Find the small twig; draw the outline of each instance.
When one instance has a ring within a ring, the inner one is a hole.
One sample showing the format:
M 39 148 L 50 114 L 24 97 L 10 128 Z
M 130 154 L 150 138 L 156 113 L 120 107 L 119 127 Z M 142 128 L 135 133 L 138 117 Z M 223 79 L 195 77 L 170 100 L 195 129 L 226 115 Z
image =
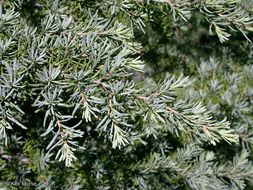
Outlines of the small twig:
M 180 115 L 180 113 L 176 111 L 169 107 L 164 108 L 168 110 L 169 110 L 169 111 L 174 113 L 178 115 Z
M 110 85 L 107 84 L 97 80 L 95 81 L 94 82 L 94 83 L 99 84 L 100 84 L 104 87 L 106 88 L 110 88 Z
M 244 137 L 242 134 L 237 131 L 235 131 L 235 135 L 236 133 L 243 141 L 248 142 L 248 138 Z
M 198 126 L 203 128 L 203 130 L 206 130 L 212 128 L 212 127 L 200 124 L 197 124 L 198 120 L 191 120 L 188 118 L 182 115 L 178 112 L 169 107 L 165 107 L 165 109 L 167 109 L 169 111 L 181 116 L 190 121 L 194 123 Z
M 155 96 L 159 96 L 160 95 L 164 92 L 166 91 L 164 89 L 159 92 L 154 94 Z
M 169 0 L 167 0 L 168 4 L 172 7 L 171 8 L 175 9 L 175 8 L 171 1 Z
M 100 81 L 104 79 L 105 79 L 105 78 L 110 76 L 112 73 L 113 72 L 111 72 L 107 73 L 107 74 L 103 76 L 99 79 L 93 82 L 97 83 L 95 84 L 100 84 L 104 87 L 106 88 L 110 88 L 110 85 L 107 84 L 103 82 Z
M 112 117 L 112 94 L 110 94 L 109 97 L 109 103 L 110 113 L 110 117 Z
M 70 185 L 70 188 L 74 187 L 73 186 L 69 178 L 67 176 L 67 180 Z
M 146 103 L 149 99 L 149 97 L 143 97 L 139 96 L 136 98 L 144 100 Z

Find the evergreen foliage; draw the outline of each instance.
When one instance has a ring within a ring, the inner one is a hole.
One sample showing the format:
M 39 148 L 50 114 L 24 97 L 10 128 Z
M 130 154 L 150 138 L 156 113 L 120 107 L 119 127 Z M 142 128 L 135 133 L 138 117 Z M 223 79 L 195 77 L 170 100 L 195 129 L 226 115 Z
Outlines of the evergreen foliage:
M 70 1 L 34 0 L 1 0 L 0 5 L 0 161 L 1 182 L 0 187 L 4 189 L 185 189 L 252 189 L 253 167 L 252 163 L 253 123 L 253 68 L 252 63 L 253 47 L 251 42 L 252 36 L 252 2 L 235 0 L 107 0 L 75 0 Z M 9 184 L 11 182 L 24 182 L 35 183 L 35 187 Z

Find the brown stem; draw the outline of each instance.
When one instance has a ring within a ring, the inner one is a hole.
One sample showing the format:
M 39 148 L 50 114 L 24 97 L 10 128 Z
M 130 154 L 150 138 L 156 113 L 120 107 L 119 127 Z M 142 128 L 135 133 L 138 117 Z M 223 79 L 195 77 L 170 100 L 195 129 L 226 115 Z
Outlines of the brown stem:
M 167 0 L 168 3 L 174 10 L 175 8 L 171 1 L 169 0 Z
M 112 94 L 110 94 L 109 97 L 109 101 L 110 113 L 110 117 L 112 117 Z

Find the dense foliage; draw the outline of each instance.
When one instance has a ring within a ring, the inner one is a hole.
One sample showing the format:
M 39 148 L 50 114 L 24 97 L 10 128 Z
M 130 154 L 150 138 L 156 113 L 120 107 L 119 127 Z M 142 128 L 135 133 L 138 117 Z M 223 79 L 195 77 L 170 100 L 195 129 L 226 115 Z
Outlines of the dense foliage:
M 0 187 L 6 189 L 148 189 L 252 189 L 253 169 L 252 161 L 253 123 L 253 67 L 252 63 L 253 49 L 252 42 L 252 2 L 235 0 L 173 0 L 71 0 L 56 1 L 50 0 L 1 0 L 0 5 L 0 161 L 1 182 Z

